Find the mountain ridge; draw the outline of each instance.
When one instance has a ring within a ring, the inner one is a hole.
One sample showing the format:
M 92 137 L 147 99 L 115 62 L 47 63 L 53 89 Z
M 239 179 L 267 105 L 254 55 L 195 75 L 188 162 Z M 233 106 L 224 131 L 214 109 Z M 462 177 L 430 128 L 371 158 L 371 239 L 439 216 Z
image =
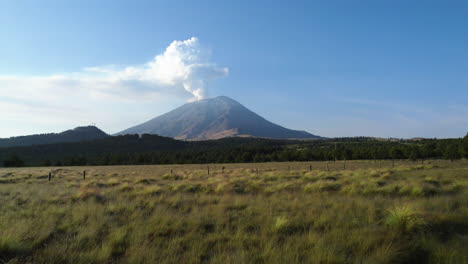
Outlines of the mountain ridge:
M 300 139 L 321 138 L 321 137 L 302 131 L 289 129 L 273 123 L 260 116 L 247 108 L 238 102 L 226 96 L 220 96 L 209 99 L 205 99 L 190 103 L 187 103 L 175 109 L 141 124 L 132 127 L 115 134 L 115 135 L 136 134 L 154 134 L 184 140 L 203 140 L 218 139 L 226 137 L 258 137 L 278 139 Z
M 7 138 L 0 138 L 0 148 L 20 146 L 40 145 L 58 143 L 77 142 L 88 141 L 92 140 L 105 138 L 110 136 L 95 126 L 81 126 L 71 129 L 58 133 L 37 134 L 33 135 L 19 136 Z

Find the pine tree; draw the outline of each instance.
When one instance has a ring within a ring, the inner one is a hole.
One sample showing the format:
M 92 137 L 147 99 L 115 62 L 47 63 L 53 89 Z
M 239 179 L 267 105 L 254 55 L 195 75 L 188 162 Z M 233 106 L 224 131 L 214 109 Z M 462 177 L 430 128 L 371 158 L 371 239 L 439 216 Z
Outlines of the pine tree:
M 452 143 L 447 146 L 444 152 L 444 157 L 445 159 L 453 161 L 460 158 L 461 156 L 459 152 L 458 145 L 454 143 Z
M 461 145 L 461 153 L 463 157 L 468 158 L 468 132 L 465 137 L 463 139 Z

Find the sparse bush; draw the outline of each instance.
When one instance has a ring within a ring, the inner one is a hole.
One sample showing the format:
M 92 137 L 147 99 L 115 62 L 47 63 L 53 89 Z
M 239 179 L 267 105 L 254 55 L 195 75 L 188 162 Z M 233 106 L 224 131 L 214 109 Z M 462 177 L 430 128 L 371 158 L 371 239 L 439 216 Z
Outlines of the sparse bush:
M 423 229 L 427 226 L 427 222 L 424 218 L 421 212 L 418 211 L 412 207 L 408 205 L 402 205 L 404 206 L 399 206 L 389 210 L 388 215 L 386 219 L 386 224 L 391 228 L 397 230 L 401 232 L 409 232 L 418 231 Z
M 154 182 L 156 181 L 152 179 L 143 178 L 139 178 L 141 179 L 138 179 L 134 182 L 137 184 L 144 184 L 148 185 L 153 183 Z
M 148 195 L 157 195 L 162 193 L 163 192 L 163 188 L 161 186 L 157 185 L 151 185 L 151 186 L 144 188 L 141 194 Z
M 124 192 L 128 192 L 132 190 L 133 188 L 129 183 L 125 183 L 121 185 L 120 186 L 118 189 L 119 191 Z
M 238 181 L 233 184 L 233 189 L 234 193 L 241 194 L 243 194 L 247 192 L 247 187 L 246 183 L 242 181 Z
M 314 191 L 323 192 L 332 192 L 339 191 L 341 188 L 342 187 L 340 183 L 325 181 L 321 181 L 316 183 L 310 184 L 308 184 L 302 189 L 306 192 L 316 192 Z
M 76 199 L 85 201 L 89 199 L 93 199 L 98 202 L 103 202 L 105 199 L 105 197 L 101 194 L 99 190 L 95 188 L 89 188 L 85 187 L 80 189 L 75 197 L 76 197 Z
M 214 188 L 215 193 L 223 193 L 225 192 L 227 188 L 227 184 L 225 183 L 220 183 L 216 185 L 215 190 Z
M 110 255 L 113 257 L 117 257 L 121 256 L 125 253 L 128 242 L 127 240 L 128 232 L 126 228 L 119 228 L 110 233 L 106 241 L 107 242 L 104 246 L 104 251 L 110 251 Z
M 276 217 L 274 222 L 273 229 L 275 231 L 281 231 L 287 228 L 288 224 L 289 224 L 289 220 L 284 216 L 278 216 L 280 217 Z
M 166 174 L 162 176 L 162 179 L 167 180 L 182 180 L 183 178 L 182 176 L 174 174 Z

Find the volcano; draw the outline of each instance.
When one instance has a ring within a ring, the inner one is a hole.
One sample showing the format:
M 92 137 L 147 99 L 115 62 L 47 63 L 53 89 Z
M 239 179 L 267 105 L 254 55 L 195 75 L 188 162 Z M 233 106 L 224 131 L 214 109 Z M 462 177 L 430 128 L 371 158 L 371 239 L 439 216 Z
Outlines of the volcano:
M 202 140 L 217 139 L 227 137 L 257 137 L 279 139 L 312 139 L 321 137 L 309 133 L 305 131 L 292 130 L 273 123 L 260 116 L 247 108 L 238 102 L 226 96 L 221 96 L 214 98 L 201 100 L 194 102 L 185 104 L 167 113 L 157 117 L 139 125 L 129 128 L 116 134 L 116 135 L 135 134 L 154 134 L 184 140 Z

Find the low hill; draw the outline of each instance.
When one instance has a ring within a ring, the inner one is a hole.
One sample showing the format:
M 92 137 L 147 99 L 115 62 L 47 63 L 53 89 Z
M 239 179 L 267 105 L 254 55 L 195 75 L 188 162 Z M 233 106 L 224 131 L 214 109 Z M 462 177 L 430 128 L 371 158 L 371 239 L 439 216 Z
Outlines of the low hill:
M 75 142 L 87 141 L 92 140 L 106 138 L 110 136 L 98 128 L 94 126 L 84 126 L 58 133 L 42 134 L 22 136 L 0 139 L 0 147 L 4 148 L 6 147 L 23 146 L 38 145 L 58 143 Z

